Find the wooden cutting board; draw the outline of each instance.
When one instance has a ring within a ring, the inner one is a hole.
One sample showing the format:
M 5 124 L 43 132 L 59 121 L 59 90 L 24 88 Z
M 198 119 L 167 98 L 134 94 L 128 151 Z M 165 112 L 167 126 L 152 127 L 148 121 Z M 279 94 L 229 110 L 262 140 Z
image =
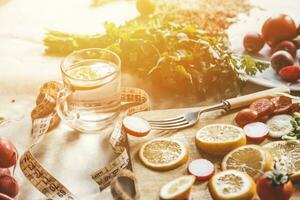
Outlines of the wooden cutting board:
M 197 131 L 202 127 L 209 124 L 220 123 L 233 124 L 233 120 L 235 115 L 238 110 L 229 113 L 225 113 L 221 111 L 216 111 L 208 113 L 202 114 L 198 123 L 193 127 L 177 131 L 162 132 L 152 131 L 147 137 L 139 138 L 129 136 L 129 141 L 131 158 L 133 171 L 137 178 L 138 183 L 137 188 L 141 194 L 141 199 L 150 200 L 158 200 L 160 188 L 166 183 L 182 175 L 187 174 L 187 164 L 194 159 L 205 158 L 213 162 L 217 170 L 220 171 L 220 164 L 223 158 L 214 157 L 206 154 L 197 149 L 195 142 L 195 136 Z M 144 166 L 139 159 L 138 152 L 143 143 L 155 137 L 171 137 L 184 142 L 189 151 L 189 159 L 187 163 L 173 170 L 162 172 L 152 170 Z M 140 116 L 146 119 L 160 119 L 168 117 L 173 117 L 187 112 L 194 109 L 190 108 L 188 109 L 164 110 L 145 112 L 138 113 L 137 116 Z M 213 200 L 207 188 L 207 182 L 196 182 L 193 187 L 191 195 L 193 200 Z M 300 186 L 296 184 L 296 190 L 291 200 L 300 200 Z M 262 145 L 270 141 L 264 141 L 261 145 Z M 259 199 L 257 196 L 252 199 Z

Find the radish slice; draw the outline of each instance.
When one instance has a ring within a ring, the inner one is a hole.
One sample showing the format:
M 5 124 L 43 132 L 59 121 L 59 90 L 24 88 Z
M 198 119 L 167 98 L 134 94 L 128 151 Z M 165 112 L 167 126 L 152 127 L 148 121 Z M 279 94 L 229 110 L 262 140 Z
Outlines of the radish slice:
M 202 181 L 206 181 L 210 179 L 213 175 L 215 170 L 214 166 L 209 160 L 203 159 L 196 159 L 198 160 L 194 160 L 189 164 L 188 168 L 188 172 L 193 175 L 196 176 L 197 180 Z
M 245 127 L 244 125 L 244 130 L 247 137 L 250 141 L 256 142 L 260 142 L 264 141 L 267 137 L 269 132 L 269 129 L 267 125 L 261 122 L 254 122 L 249 124 L 248 123 Z
M 145 120 L 139 117 L 132 116 L 128 116 L 124 118 L 123 121 L 122 127 L 125 129 L 125 132 L 131 135 L 138 137 L 143 137 L 147 135 L 151 130 L 151 127 L 149 123 Z

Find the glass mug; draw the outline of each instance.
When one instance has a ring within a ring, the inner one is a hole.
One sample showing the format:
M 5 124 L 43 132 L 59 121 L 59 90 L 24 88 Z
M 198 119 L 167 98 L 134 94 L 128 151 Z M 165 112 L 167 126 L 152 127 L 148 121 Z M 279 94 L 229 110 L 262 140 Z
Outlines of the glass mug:
M 121 62 L 118 55 L 108 50 L 95 48 L 85 49 L 73 52 L 64 59 L 61 64 L 61 71 L 64 84 L 64 88 L 59 92 L 56 109 L 59 117 L 74 129 L 83 132 L 88 132 L 100 130 L 105 128 L 112 124 L 119 115 L 121 102 Z

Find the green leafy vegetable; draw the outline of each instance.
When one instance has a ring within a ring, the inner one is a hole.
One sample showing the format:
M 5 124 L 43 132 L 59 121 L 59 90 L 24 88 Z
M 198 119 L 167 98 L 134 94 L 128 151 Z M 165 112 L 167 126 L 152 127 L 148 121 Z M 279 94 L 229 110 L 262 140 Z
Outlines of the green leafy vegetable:
M 53 31 L 48 31 L 44 43 L 47 47 L 46 51 L 48 54 L 65 55 L 75 50 L 86 48 L 107 48 L 117 53 L 121 58 L 123 71 L 142 78 L 146 81 L 151 82 L 158 89 L 182 96 L 187 95 L 196 95 L 200 97 L 215 96 L 213 97 L 222 98 L 234 95 L 239 92 L 243 80 L 245 80 L 246 74 L 251 75 L 268 67 L 265 63 L 256 61 L 252 58 L 248 56 L 237 56 L 230 51 L 227 36 L 224 32 L 217 31 L 213 32 L 204 30 L 197 24 L 190 21 L 182 22 L 182 17 L 186 15 L 186 12 L 164 12 L 157 13 L 146 18 L 137 18 L 121 26 L 109 23 L 105 24 L 106 34 L 86 35 L 77 35 Z

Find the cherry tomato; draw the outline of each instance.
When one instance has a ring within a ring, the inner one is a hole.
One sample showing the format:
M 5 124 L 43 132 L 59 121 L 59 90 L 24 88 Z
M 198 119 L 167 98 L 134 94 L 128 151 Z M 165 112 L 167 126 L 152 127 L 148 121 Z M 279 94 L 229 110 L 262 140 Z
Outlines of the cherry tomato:
M 257 118 L 258 117 L 258 113 L 256 111 L 249 109 L 244 109 L 238 113 L 235 118 L 236 123 L 241 127 L 245 126 L 247 124 L 254 122 Z
M 0 168 L 0 176 L 4 174 L 5 175 L 11 175 L 11 173 L 9 169 L 7 168 Z
M 293 82 L 297 81 L 300 77 L 300 67 L 298 66 L 287 66 L 280 69 L 280 70 L 278 74 L 279 74 L 279 75 L 284 81 L 289 82 Z
M 284 40 L 290 40 L 297 36 L 297 26 L 293 19 L 290 17 L 284 14 L 279 14 L 281 15 L 274 16 L 267 19 L 264 23 L 262 27 L 262 33 L 265 40 L 267 44 L 271 47 L 275 46 L 275 45 Z
M 288 52 L 295 58 L 296 56 L 297 48 L 295 44 L 291 41 L 290 41 L 284 40 L 286 41 L 283 41 L 276 45 L 274 49 L 273 48 L 273 53 L 279 51 L 279 50 L 283 50 Z
M 271 172 L 267 172 L 258 179 L 257 184 L 257 193 L 261 200 L 289 200 L 291 197 L 294 191 L 294 189 L 293 185 L 290 181 L 283 185 L 277 185 L 279 186 L 273 185 L 272 180 L 267 177 L 268 173 L 273 173 Z
M 293 105 L 292 106 L 292 101 L 289 97 L 283 96 L 277 96 L 279 97 L 275 97 L 271 99 L 271 102 L 274 104 L 275 108 L 273 112 L 275 115 L 282 114 L 287 114 L 289 112 Z
M 7 195 L 13 198 L 18 194 L 19 190 L 19 186 L 16 180 L 12 177 L 8 175 L 4 175 L 0 176 L 0 193 L 6 194 Z
M 16 165 L 18 154 L 16 149 L 12 142 L 8 140 L 1 138 L 0 139 L 0 168 L 8 168 L 13 166 Z
M 258 117 L 260 117 L 273 114 L 274 109 L 274 105 L 273 104 L 269 99 L 263 98 L 264 99 L 260 99 L 255 101 L 250 105 L 250 109 L 257 112 L 258 113 Z
M 294 64 L 294 59 L 291 54 L 286 51 L 282 50 L 280 50 L 276 52 L 271 56 L 271 65 L 273 69 L 277 72 L 281 69 L 286 66 L 289 66 Z
M 12 200 L 14 199 L 2 193 L 0 193 L 0 200 Z
M 244 49 L 248 52 L 252 53 L 256 53 L 262 49 L 265 43 L 261 34 L 253 32 L 246 34 L 243 41 L 244 47 Z

